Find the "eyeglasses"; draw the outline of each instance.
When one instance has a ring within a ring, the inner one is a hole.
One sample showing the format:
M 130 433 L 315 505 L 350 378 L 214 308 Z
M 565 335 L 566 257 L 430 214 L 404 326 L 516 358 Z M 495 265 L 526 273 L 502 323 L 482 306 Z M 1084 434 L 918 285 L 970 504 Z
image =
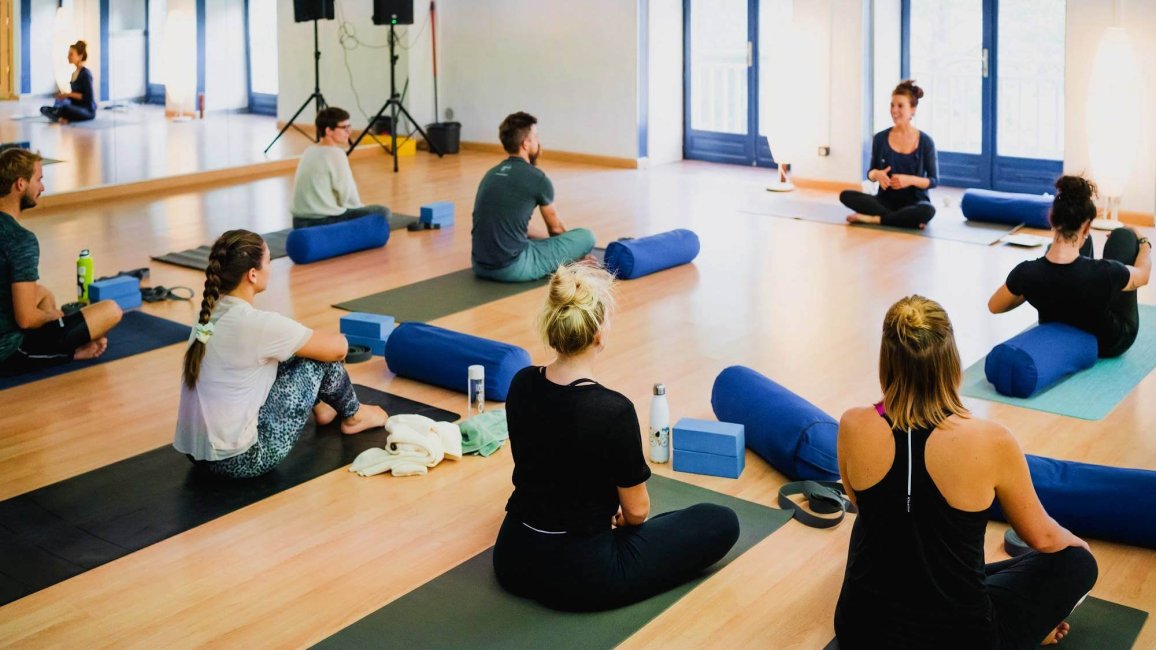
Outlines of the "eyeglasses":
M 345 124 L 339 124 L 334 128 L 346 130 L 348 131 L 351 130 L 351 126 L 350 122 Z

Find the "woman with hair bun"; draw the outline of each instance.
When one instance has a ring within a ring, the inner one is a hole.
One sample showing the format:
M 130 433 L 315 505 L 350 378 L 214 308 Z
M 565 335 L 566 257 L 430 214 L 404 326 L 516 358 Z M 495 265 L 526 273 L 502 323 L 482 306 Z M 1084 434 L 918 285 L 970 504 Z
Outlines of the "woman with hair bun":
M 92 120 L 97 109 L 92 74 L 85 64 L 87 60 L 87 45 L 85 41 L 79 40 L 68 48 L 68 62 L 76 67 L 71 78 L 69 93 L 57 93 L 55 97 L 57 101 L 55 105 L 41 107 L 40 112 L 52 121 L 64 124 Z
M 1151 268 L 1151 243 L 1128 227 L 1118 228 L 1109 235 L 1100 260 L 1094 260 L 1089 230 L 1096 213 L 1094 184 L 1080 176 L 1064 176 L 1056 181 L 1057 194 L 1049 217 L 1053 232 L 1053 243 L 1043 257 L 1020 263 L 1009 274 L 1006 281 L 990 298 L 988 305 L 991 313 L 1005 313 L 1027 302 L 1038 310 L 1040 323 L 1057 322 L 1073 326 L 1097 336 L 1100 357 L 1118 357 L 1130 348 L 1138 335 L 1139 317 L 1136 290 L 1149 282 Z
M 595 381 L 594 362 L 605 346 L 611 303 L 612 275 L 585 262 L 559 267 L 550 282 L 548 297 L 539 317 L 539 334 L 558 357 L 548 366 L 523 368 L 512 380 L 506 404 L 509 434 L 514 461 L 513 490 L 495 546 L 493 560 L 496 577 L 506 590 L 556 609 L 579 611 L 605 610 L 641 601 L 690 580 L 726 555 L 738 538 L 738 518 L 729 508 L 704 503 L 650 518 L 650 498 L 645 483 L 652 473 L 643 457 L 639 422 L 632 403 L 624 396 Z
M 342 362 L 347 352 L 347 342 L 341 334 L 316 332 L 280 314 L 256 309 L 253 304 L 256 295 L 266 289 L 270 275 L 270 253 L 261 236 L 246 230 L 231 230 L 220 236 L 211 249 L 200 314 L 184 358 L 182 387 L 174 447 L 214 473 L 233 478 L 251 478 L 270 471 L 290 453 L 311 412 L 320 426 L 341 417 L 341 432 L 351 434 L 384 425 L 387 415 L 381 407 L 360 404 Z
M 849 190 L 840 193 L 840 203 L 856 212 L 846 218 L 849 223 L 879 224 L 907 228 L 923 228 L 935 216 L 935 210 L 930 201 L 928 190 L 938 185 L 938 163 L 936 149 L 932 138 L 912 125 L 918 103 L 925 93 L 913 80 L 905 80 L 894 89 L 890 104 L 890 112 L 894 126 L 877 133 L 873 140 L 870 167 L 867 178 L 878 183 L 879 189 L 875 195 Z
M 951 322 L 940 304 L 919 295 L 895 302 L 884 318 L 879 367 L 883 399 L 873 406 L 849 409 L 841 419 L 837 436 L 838 462 L 843 485 L 859 510 L 851 534 L 846 571 L 835 614 L 835 628 L 840 649 L 912 648 L 1025 649 L 1060 640 L 1070 630 L 1065 618 L 1094 585 L 1099 571 L 1087 544 L 1050 518 L 1035 493 L 1024 455 L 1015 437 L 1001 424 L 972 417 L 960 400 L 961 364 Z M 984 541 L 991 505 L 997 499 L 1011 526 L 1033 550 L 1015 558 L 985 565 Z

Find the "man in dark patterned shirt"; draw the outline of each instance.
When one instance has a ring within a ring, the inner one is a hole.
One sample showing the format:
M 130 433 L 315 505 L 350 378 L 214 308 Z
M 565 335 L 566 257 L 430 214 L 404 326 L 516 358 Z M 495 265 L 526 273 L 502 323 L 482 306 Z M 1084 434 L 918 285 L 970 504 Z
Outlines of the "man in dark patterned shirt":
M 38 282 L 39 245 L 36 236 L 17 222 L 23 211 L 36 206 L 37 199 L 44 190 L 41 158 L 39 154 L 20 149 L 10 149 L 0 153 L 0 375 L 15 375 L 69 362 L 97 358 L 107 349 L 106 335 L 121 319 L 121 310 L 114 301 L 102 301 L 66 316 L 58 307 L 53 294 Z

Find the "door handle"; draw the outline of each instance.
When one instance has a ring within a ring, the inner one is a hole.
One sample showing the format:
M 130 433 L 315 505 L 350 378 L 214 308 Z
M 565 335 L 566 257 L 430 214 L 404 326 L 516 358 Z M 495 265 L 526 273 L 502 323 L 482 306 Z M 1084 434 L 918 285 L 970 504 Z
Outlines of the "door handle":
M 986 79 L 989 75 L 989 51 L 987 47 L 982 49 L 981 57 L 982 77 Z
M 753 66 L 753 43 L 749 40 L 746 45 L 747 45 L 746 60 L 747 58 L 747 66 L 748 68 Z

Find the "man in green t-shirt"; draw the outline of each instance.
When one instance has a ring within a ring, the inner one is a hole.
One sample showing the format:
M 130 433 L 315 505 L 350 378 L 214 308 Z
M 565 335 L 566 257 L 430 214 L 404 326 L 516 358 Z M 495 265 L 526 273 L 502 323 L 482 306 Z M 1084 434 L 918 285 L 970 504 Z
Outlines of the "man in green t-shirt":
M 588 256 L 595 244 L 594 234 L 585 228 L 566 229 L 554 206 L 554 190 L 549 178 L 535 166 L 541 149 L 536 126 L 537 119 L 523 111 L 506 116 L 499 129 L 500 141 L 510 157 L 486 173 L 479 186 L 473 212 L 472 247 L 472 265 L 476 276 L 504 282 L 525 282 L 548 276 L 562 265 Z M 540 211 L 546 229 L 530 224 L 535 207 Z
M 17 222 L 23 211 L 32 208 L 43 190 L 41 155 L 21 149 L 10 149 L 0 153 L 0 284 L 0 375 L 9 376 L 29 372 L 75 360 L 93 359 L 101 355 L 107 347 L 106 335 L 121 319 L 121 310 L 114 301 L 106 300 L 66 315 L 57 307 L 53 294 L 38 282 L 39 245 L 36 236 Z

